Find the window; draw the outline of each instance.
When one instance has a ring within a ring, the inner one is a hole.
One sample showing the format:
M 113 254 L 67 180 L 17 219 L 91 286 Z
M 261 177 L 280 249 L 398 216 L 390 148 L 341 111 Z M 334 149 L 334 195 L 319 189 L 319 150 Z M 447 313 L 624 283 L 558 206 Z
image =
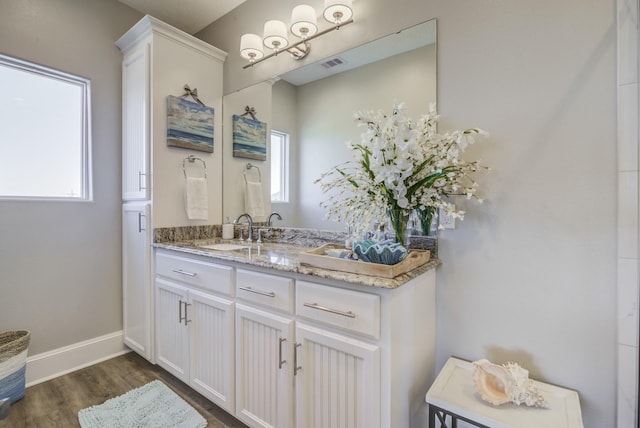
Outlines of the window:
M 270 154 L 271 152 L 271 202 L 289 202 L 289 196 L 289 135 L 283 132 L 272 130 L 271 135 Z
M 90 82 L 86 79 L 0 54 L 0 127 L 2 134 L 0 141 L 0 199 L 54 199 L 91 200 L 90 149 L 90 119 L 89 110 Z

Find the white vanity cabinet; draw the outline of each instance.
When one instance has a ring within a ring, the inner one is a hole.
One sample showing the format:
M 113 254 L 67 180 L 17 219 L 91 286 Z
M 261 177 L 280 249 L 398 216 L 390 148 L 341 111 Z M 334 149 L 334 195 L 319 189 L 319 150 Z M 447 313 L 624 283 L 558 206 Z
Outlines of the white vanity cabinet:
M 293 333 L 294 322 L 292 317 L 287 317 L 254 307 L 238 303 L 236 307 L 236 417 L 251 427 L 293 427 L 293 379 L 291 349 L 294 338 Z
M 184 189 L 183 172 L 183 160 L 191 153 L 167 145 L 167 96 L 182 96 L 185 84 L 198 89 L 199 100 L 216 110 L 214 118 L 214 141 L 221 141 L 221 120 L 223 65 L 226 53 L 153 17 L 145 16 L 115 43 L 123 54 L 122 69 L 122 188 L 123 210 L 123 321 L 124 343 L 142 356 L 153 361 L 153 281 L 151 276 L 153 228 L 191 224 L 182 205 Z M 215 153 L 199 152 L 197 156 L 208 165 L 207 181 L 210 197 L 209 219 L 213 224 L 222 222 L 221 204 L 222 182 L 222 157 L 219 150 Z M 140 204 L 144 204 L 145 244 L 142 245 L 141 231 L 137 230 L 136 210 L 140 210 Z
M 435 270 L 431 269 L 395 288 L 368 286 L 240 264 L 214 258 L 212 263 L 206 263 L 207 257 L 165 249 L 156 249 L 156 358 L 159 364 L 183 379 L 193 367 L 193 359 L 204 362 L 231 354 L 234 360 L 228 372 L 235 395 L 234 407 L 224 407 L 233 415 L 251 427 L 306 428 L 336 427 L 363 428 L 423 427 L 428 425 L 428 413 L 423 399 L 435 376 Z M 208 327 L 201 329 L 205 337 L 198 339 L 186 332 L 202 323 L 197 315 L 195 290 L 228 303 L 229 311 L 217 308 L 226 330 L 230 312 L 234 326 L 229 330 L 231 339 L 219 339 L 217 344 L 210 341 Z M 207 275 L 206 264 L 230 268 L 232 280 L 202 281 Z M 202 289 L 204 283 L 218 285 L 218 289 L 208 292 Z M 193 343 L 208 344 L 213 351 L 207 351 L 206 346 L 194 347 Z
M 380 428 L 380 347 L 376 340 L 380 334 L 380 296 L 373 294 L 327 286 L 299 280 L 296 285 L 296 311 L 297 317 L 295 338 L 296 342 L 296 426 L 313 427 L 340 426 L 366 428 Z M 369 340 L 361 338 L 369 335 Z
M 294 280 L 288 277 L 238 269 L 236 287 L 237 302 L 236 311 L 236 416 L 251 427 L 320 427 L 335 426 L 374 428 L 380 427 L 380 351 L 378 345 L 350 335 L 363 332 L 373 338 L 380 334 L 380 297 L 376 295 Z M 339 333 L 326 326 L 336 327 L 344 333 Z M 301 319 L 308 310 L 307 322 Z
M 294 385 L 293 381 L 295 360 L 293 355 L 294 337 L 293 299 L 294 279 L 239 269 L 236 276 L 236 417 L 252 427 L 293 427 L 294 418 L 293 407 Z
M 155 321 L 156 363 L 227 411 L 233 414 L 235 385 L 234 374 L 234 303 L 231 297 L 234 278 L 234 268 L 176 256 L 158 251 L 156 259 L 155 298 Z

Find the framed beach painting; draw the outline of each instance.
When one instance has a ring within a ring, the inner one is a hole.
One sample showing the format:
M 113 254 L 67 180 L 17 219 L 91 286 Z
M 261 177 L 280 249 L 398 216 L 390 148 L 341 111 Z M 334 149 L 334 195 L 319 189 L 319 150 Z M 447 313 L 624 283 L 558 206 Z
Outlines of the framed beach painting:
M 233 157 L 247 158 L 257 160 L 266 160 L 267 123 L 238 115 L 233 115 Z
M 205 106 L 201 104 L 181 98 L 173 96 L 167 96 L 167 145 L 212 153 L 214 148 L 214 108 Z

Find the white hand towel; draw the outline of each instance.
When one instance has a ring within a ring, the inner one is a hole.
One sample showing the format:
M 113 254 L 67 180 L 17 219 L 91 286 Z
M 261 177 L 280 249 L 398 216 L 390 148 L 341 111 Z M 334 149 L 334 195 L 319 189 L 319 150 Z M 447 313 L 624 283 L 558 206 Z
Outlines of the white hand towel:
M 185 199 L 185 204 L 188 220 L 208 220 L 208 201 L 207 182 L 205 178 L 188 177 L 186 178 Z
M 245 210 L 252 218 L 264 216 L 264 206 L 262 194 L 262 184 L 259 182 L 246 181 L 245 198 Z

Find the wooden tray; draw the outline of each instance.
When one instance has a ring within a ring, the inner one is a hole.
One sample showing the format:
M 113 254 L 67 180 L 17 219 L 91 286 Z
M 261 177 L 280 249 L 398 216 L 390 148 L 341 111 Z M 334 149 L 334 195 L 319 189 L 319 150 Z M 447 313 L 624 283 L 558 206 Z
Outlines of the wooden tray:
M 400 262 L 394 265 L 389 265 L 352 260 L 343 259 L 325 255 L 325 248 L 330 247 L 340 249 L 345 249 L 334 244 L 325 244 L 320 247 L 304 252 L 300 252 L 300 263 L 307 265 L 321 268 L 358 274 L 388 278 L 392 278 L 408 272 L 428 262 L 430 258 L 430 250 L 410 250 L 407 256 Z

